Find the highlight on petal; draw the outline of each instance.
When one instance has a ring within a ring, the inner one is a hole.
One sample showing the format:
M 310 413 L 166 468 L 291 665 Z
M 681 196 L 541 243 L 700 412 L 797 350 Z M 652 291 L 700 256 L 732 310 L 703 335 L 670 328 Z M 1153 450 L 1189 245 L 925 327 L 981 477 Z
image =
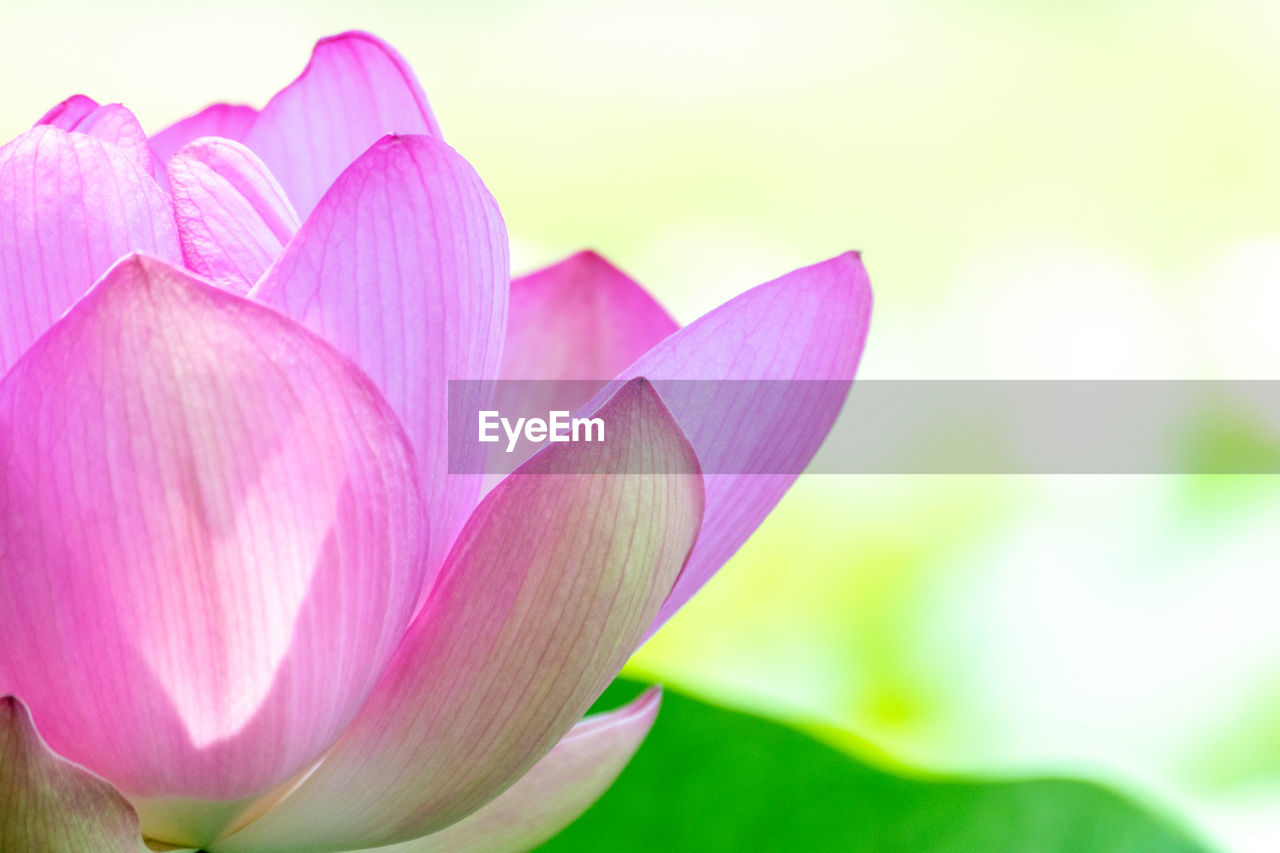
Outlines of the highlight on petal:
M 178 263 L 182 256 L 168 199 L 160 188 L 122 149 L 91 136 L 39 125 L 0 148 L 0 300 L 0 375 L 65 311 L 74 304 L 113 263 L 131 251 L 145 252 Z
M 56 105 L 44 114 L 35 124 L 36 126 L 45 125 L 51 125 L 69 131 L 83 118 L 98 108 L 98 103 L 93 99 L 81 94 L 75 94 Z
M 383 679 L 357 719 L 311 775 L 263 817 L 215 845 L 214 851 L 332 851 L 408 840 L 449 826 L 493 799 L 528 771 L 571 728 L 625 662 L 666 596 L 698 532 L 703 500 L 701 477 L 696 474 L 626 473 L 698 469 L 689 444 L 647 381 L 627 383 L 597 414 L 608 424 L 605 443 L 551 444 L 501 483 L 481 503 L 462 532 L 437 583 Z
M 589 384 L 579 380 L 599 380 L 600 387 L 677 329 L 679 325 L 640 285 L 595 252 L 583 251 L 547 268 L 512 280 L 509 312 L 500 378 L 516 380 L 570 380 L 559 388 L 551 383 L 504 383 L 500 388 L 548 395 L 546 401 L 520 400 L 497 406 L 502 411 L 550 411 L 553 398 L 557 408 L 577 409 L 590 398 Z
M 241 140 L 269 165 L 302 215 L 309 213 L 338 175 L 372 144 L 388 133 L 441 135 L 424 93 L 408 65 L 393 48 L 368 33 L 352 31 L 324 39 L 316 44 L 309 63 L 299 77 L 269 101 Z
M 448 380 L 455 379 L 485 380 L 497 375 L 507 310 L 509 260 L 505 227 L 495 202 L 469 164 L 441 140 L 421 135 L 382 138 L 341 175 L 277 262 L 251 294 L 315 330 L 358 363 L 375 380 L 403 422 L 418 454 L 419 476 L 428 505 L 430 565 L 437 569 L 478 497 L 480 475 L 448 473 Z M 479 463 L 465 470 L 479 472 Z
M 181 149 L 193 141 L 205 137 L 216 137 L 240 141 L 258 115 L 258 111 L 250 106 L 219 103 L 207 107 L 198 113 L 180 120 L 151 136 L 150 145 L 162 163 L 166 163 Z
M 168 168 L 176 218 L 187 267 L 223 288 L 246 294 L 281 252 L 300 226 L 298 216 L 267 167 L 245 146 L 227 139 L 204 138 L 187 145 L 170 160 Z
M 53 753 L 41 739 L 25 706 L 13 696 L 0 697 L 0 851 L 40 851 L 44 853 L 146 853 L 133 807 L 110 784 Z
M 19 360 L 0 385 L 0 623 L 6 627 L 0 681 L 26 700 L 52 749 L 107 778 L 138 805 L 147 837 L 200 847 L 219 827 L 198 826 L 199 806 L 150 801 L 181 797 L 229 801 L 263 792 L 309 765 L 344 730 L 373 687 L 407 626 L 421 581 L 421 513 L 409 446 L 393 414 L 364 375 L 324 342 L 277 313 L 205 284 L 155 259 L 132 255 L 123 260 Z
M 705 523 L 689 562 L 649 633 L 653 632 L 705 584 L 765 518 L 819 448 L 843 405 L 863 348 L 870 315 L 871 291 L 865 270 L 857 253 L 850 253 L 801 269 L 748 291 L 668 337 L 621 374 L 621 379 L 638 376 L 650 377 L 695 448 L 708 483 Z M 740 380 L 826 380 L 795 386 L 795 393 L 778 393 L 779 383 Z M 699 383 L 664 380 L 716 379 L 718 392 L 710 402 Z
M 127 153 L 141 169 L 149 174 L 163 185 L 164 181 L 163 168 L 153 154 L 144 131 L 134 114 L 122 105 L 115 103 L 99 107 L 79 120 L 71 129 L 77 132 L 95 136 L 116 146 Z
M 612 785 L 651 729 L 660 704 L 661 690 L 653 687 L 626 706 L 581 720 L 557 745 L 510 788 L 475 813 L 437 833 L 397 845 L 378 848 L 379 853 L 523 853 L 548 840 L 578 818 Z

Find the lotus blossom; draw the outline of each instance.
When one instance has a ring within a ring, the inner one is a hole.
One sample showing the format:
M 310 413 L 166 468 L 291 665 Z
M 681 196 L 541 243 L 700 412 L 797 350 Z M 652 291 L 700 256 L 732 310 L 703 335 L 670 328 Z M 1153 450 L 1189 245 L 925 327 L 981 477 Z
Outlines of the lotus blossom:
M 209 851 L 522 850 L 553 835 L 606 789 L 643 739 L 660 704 L 656 688 L 615 712 L 583 717 L 635 648 L 696 592 L 748 537 L 795 479 L 795 473 L 696 473 L 707 449 L 727 441 L 716 411 L 660 397 L 657 379 L 853 379 L 865 335 L 871 296 L 858 256 L 845 254 L 757 287 L 682 328 L 632 279 L 591 252 L 512 281 L 500 210 L 471 166 L 445 143 L 417 80 L 393 49 L 365 33 L 348 33 L 319 42 L 305 71 L 261 109 L 217 104 L 149 137 L 129 110 L 75 95 L 0 151 L 0 627 L 0 850 L 204 849 Z M 599 379 L 608 442 L 547 445 L 485 495 L 479 472 L 450 470 L 444 445 L 449 379 Z M 833 408 L 765 412 L 777 430 L 734 449 L 766 470 L 779 458 L 807 461 L 832 425 Z M 754 406 L 748 384 L 728 406 Z

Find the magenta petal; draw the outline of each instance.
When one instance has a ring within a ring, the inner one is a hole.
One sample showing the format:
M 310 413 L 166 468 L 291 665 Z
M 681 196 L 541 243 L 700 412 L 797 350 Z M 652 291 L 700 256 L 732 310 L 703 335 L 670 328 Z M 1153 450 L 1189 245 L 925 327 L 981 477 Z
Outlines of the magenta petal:
M 299 218 L 266 166 L 244 146 L 227 139 L 205 138 L 187 145 L 170 160 L 168 168 L 175 212 L 187 267 L 218 285 L 240 293 L 247 293 L 281 252 L 300 226 Z
M 544 394 L 547 400 L 503 400 L 513 412 L 549 411 L 553 400 L 556 408 L 578 409 L 596 390 L 679 327 L 669 314 L 635 281 L 594 252 L 583 251 L 547 268 L 512 280 L 509 313 L 501 370 L 501 379 L 526 380 L 570 380 L 561 387 L 549 382 L 504 384 L 501 388 L 520 394 Z M 598 388 L 583 380 L 598 380 Z
M 131 797 L 180 797 L 231 800 L 262 792 L 309 764 L 344 730 L 374 685 L 406 627 L 421 578 L 420 508 L 408 444 L 393 414 L 363 374 L 325 343 L 278 313 L 213 287 L 155 259 L 133 256 L 124 259 L 16 363 L 0 385 L 0 620 L 5 627 L 0 683 L 25 698 L 52 749 L 102 775 Z M 208 839 L 158 835 L 152 837 L 199 846 Z
M 63 130 L 72 130 L 79 121 L 99 107 L 98 103 L 91 98 L 81 94 L 76 94 L 66 99 L 53 107 L 38 120 L 35 125 L 50 125 Z
M 441 135 L 424 93 L 406 62 L 393 48 L 368 33 L 349 32 L 318 41 L 304 72 L 265 106 L 242 140 L 266 162 L 302 215 L 309 213 L 338 175 L 374 142 L 388 133 Z
M 467 523 L 432 594 L 410 628 L 382 682 L 351 727 L 315 771 L 291 795 L 255 823 L 217 844 L 216 851 L 292 850 L 329 851 L 408 840 L 451 825 L 495 797 L 528 771 L 571 728 L 626 660 L 666 596 L 695 538 L 701 517 L 702 481 L 696 474 L 622 473 L 640 471 L 696 471 L 696 460 L 685 438 L 648 383 L 638 380 L 623 387 L 598 414 L 608 426 L 604 444 L 551 444 L 490 492 Z
M 141 169 L 163 184 L 163 169 L 153 154 L 144 131 L 133 113 L 119 103 L 99 107 L 79 120 L 71 129 L 77 132 L 92 135 L 111 143 L 126 152 Z
M 151 136 L 150 143 L 153 150 L 162 163 L 167 163 L 174 154 L 191 142 L 203 137 L 218 137 L 240 141 L 258 115 L 258 111 L 250 106 L 219 103 L 210 106 L 196 114 L 180 120 Z
M 660 703 L 661 691 L 653 687 L 628 705 L 607 713 L 591 716 L 578 723 L 556 746 L 510 788 L 475 813 L 437 833 L 397 845 L 377 848 L 378 853 L 491 853 L 532 850 L 572 823 L 612 785 L 652 727 Z
M 0 851 L 51 851 L 57 853 L 88 850 L 97 853 L 146 853 L 136 813 L 125 799 L 111 785 L 51 752 L 41 739 L 25 706 L 14 697 L 0 697 Z
M 547 268 L 512 280 L 509 317 L 501 373 L 502 379 L 610 379 L 679 327 L 675 321 L 640 285 L 595 252 L 583 251 Z
M 419 476 L 429 508 L 431 566 L 438 566 L 476 500 L 480 477 L 475 474 L 449 474 L 447 439 L 448 381 L 493 379 L 498 370 L 509 288 L 506 231 L 497 206 L 469 164 L 439 139 L 422 136 L 390 137 L 380 140 L 343 173 L 252 295 L 305 323 L 355 360 L 377 383 L 405 425 L 417 452 Z
M 778 502 L 825 439 L 845 399 L 863 349 L 871 308 L 871 291 L 863 264 L 853 252 L 804 268 L 746 292 L 671 335 L 622 373 L 622 378 L 645 376 L 652 379 L 696 450 L 707 477 L 707 502 L 704 526 L 688 564 L 650 632 L 657 629 L 696 592 L 743 543 Z M 667 387 L 661 380 L 717 380 L 712 406 L 703 389 L 677 382 Z M 826 380 L 793 386 L 737 380 L 795 380 Z M 780 392 L 779 387 L 795 388 L 795 392 Z
M 168 199 L 154 181 L 119 148 L 90 136 L 41 125 L 23 134 L 0 149 L 0 311 L 0 374 L 60 315 L 74 304 L 113 263 L 130 251 L 142 251 L 179 263 L 182 256 Z

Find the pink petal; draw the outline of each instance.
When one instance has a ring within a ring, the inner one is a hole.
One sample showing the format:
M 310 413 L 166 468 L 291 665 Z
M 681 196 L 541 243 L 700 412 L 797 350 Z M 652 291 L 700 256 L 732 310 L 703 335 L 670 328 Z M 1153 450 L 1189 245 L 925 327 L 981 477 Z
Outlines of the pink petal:
M 449 474 L 447 437 L 448 379 L 492 379 L 498 370 L 509 288 L 506 230 L 494 201 L 468 163 L 440 140 L 425 136 L 390 137 L 381 140 L 344 172 L 252 294 L 311 327 L 356 361 L 377 383 L 405 425 L 415 447 L 429 515 L 430 566 L 437 568 L 478 497 L 479 475 Z M 479 464 L 457 470 L 480 471 Z
M 631 278 L 594 252 L 585 251 L 572 256 L 556 264 L 512 281 L 507 329 L 500 375 L 503 380 L 570 380 L 562 385 L 545 382 L 529 384 L 505 383 L 500 387 L 519 393 L 548 395 L 548 401 L 516 400 L 510 403 L 512 411 L 548 411 L 553 398 L 557 408 L 578 409 L 596 390 L 679 327 L 669 314 Z M 598 380 L 596 388 L 583 380 Z
M 98 853 L 145 853 L 136 812 L 111 785 L 53 753 L 41 739 L 24 704 L 12 696 L 0 699 L 0 851 L 94 851 Z
M 43 126 L 31 129 L 0 149 L 0 301 L 0 374 L 119 258 L 131 251 L 144 251 L 178 263 L 182 257 L 168 200 L 155 182 L 118 148 L 94 137 Z
M 163 184 L 163 167 L 153 154 L 144 131 L 133 113 L 119 103 L 99 107 L 79 120 L 71 129 L 77 132 L 95 136 L 115 145 L 128 154 L 141 169 Z
M 383 681 L 350 729 L 298 789 L 266 815 L 215 847 L 219 851 L 274 849 L 325 851 L 398 842 L 445 828 L 493 799 L 530 769 L 568 731 L 623 664 L 664 600 L 697 533 L 702 507 L 701 477 L 688 474 L 623 473 L 641 471 L 697 470 L 690 446 L 647 382 L 628 383 L 599 413 L 607 425 L 605 443 L 551 444 L 487 496 L 470 519 L 424 609 L 417 616 Z
M 298 216 L 265 165 L 244 146 L 230 140 L 205 137 L 186 146 L 171 159 L 168 167 L 176 217 L 187 267 L 220 286 L 246 294 L 281 252 L 300 226 Z
M 182 119 L 151 136 L 150 145 L 162 163 L 166 163 L 181 149 L 191 142 L 203 137 L 217 137 L 241 141 L 259 113 L 250 106 L 219 103 L 210 106 L 196 114 Z
M 477 812 L 437 833 L 397 845 L 378 848 L 379 853 L 517 853 L 534 849 L 572 823 L 613 784 L 653 725 L 662 693 L 655 687 L 620 709 L 583 719 L 519 781 Z
M 51 125 L 69 131 L 83 118 L 98 108 L 98 103 L 91 98 L 81 94 L 75 94 L 56 105 L 47 112 L 36 122 L 36 126 L 45 125 Z
M 405 628 L 421 578 L 421 513 L 408 444 L 388 407 L 362 373 L 323 342 L 277 313 L 215 288 L 155 259 L 133 255 L 123 260 L 17 362 L 0 385 L 0 619 L 6 627 L 0 681 L 25 698 L 52 748 L 110 780 L 136 803 L 147 836 L 199 847 L 218 827 L 200 826 L 201 806 L 145 799 L 178 797 L 230 800 L 262 792 L 309 764 L 344 730 L 375 684 Z M 227 819 L 225 805 L 210 810 L 214 823 Z
M 306 70 L 264 107 L 242 141 L 259 155 L 276 175 L 301 214 L 308 214 L 338 175 L 374 142 L 389 133 L 441 135 L 423 92 L 409 66 L 393 48 L 368 33 L 349 32 L 318 41 Z
M 658 628 L 696 592 L 743 543 L 778 502 L 822 443 L 844 402 L 861 354 L 870 317 L 871 293 L 865 269 L 855 252 L 804 268 L 746 292 L 671 335 L 622 373 L 622 379 L 641 375 L 652 379 L 696 450 L 707 480 L 706 519 L 691 558 L 650 632 Z M 812 383 L 754 382 L 749 380 L 826 380 Z M 714 380 L 710 383 L 666 382 L 661 380 Z

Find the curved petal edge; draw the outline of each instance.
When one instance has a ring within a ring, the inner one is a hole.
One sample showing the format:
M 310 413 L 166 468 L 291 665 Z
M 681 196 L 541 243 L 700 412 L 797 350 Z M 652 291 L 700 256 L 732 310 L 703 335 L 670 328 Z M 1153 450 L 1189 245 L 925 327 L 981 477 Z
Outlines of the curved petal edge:
M 181 149 L 198 138 L 215 137 L 241 141 L 259 113 L 255 108 L 245 105 L 218 103 L 209 106 L 197 113 L 180 120 L 152 135 L 149 140 L 153 151 L 162 163 L 166 163 Z
M 74 94 L 48 110 L 34 125 L 51 125 L 67 131 L 72 130 L 78 122 L 98 108 L 99 104 L 91 98 L 82 94 Z
M 547 841 L 578 818 L 609 789 L 640 746 L 655 721 L 661 699 L 661 688 L 654 686 L 627 705 L 606 713 L 590 716 L 576 725 L 556 746 L 511 787 L 476 812 L 440 832 L 396 845 L 375 849 L 380 853 L 523 853 Z
M 168 172 L 177 223 L 187 267 L 221 287 L 242 294 L 248 293 L 279 255 L 301 225 L 297 214 L 265 164 L 243 145 L 228 139 L 207 136 L 186 145 L 169 160 Z
M 304 217 L 313 208 L 337 176 L 374 142 L 388 133 L 440 135 L 440 130 L 418 81 L 406 62 L 391 46 L 367 32 L 351 31 L 320 40 L 315 46 L 310 61 L 298 78 L 270 99 L 241 140 L 267 163 Z
M 845 402 L 864 347 L 872 304 L 869 280 L 859 254 L 852 252 L 797 270 L 747 291 L 670 335 L 623 372 L 618 382 L 637 376 L 649 377 L 694 447 L 707 482 L 707 505 L 703 528 L 688 563 L 649 633 L 657 630 L 730 558 L 776 505 L 820 447 Z
M 116 261 L 132 251 L 143 252 L 180 264 L 182 257 L 169 198 L 125 151 L 96 137 L 43 125 L 27 131 L 0 148 L 0 292 L 0 375 L 60 316 L 77 302 Z
M 107 782 L 53 753 L 41 738 L 25 705 L 14 696 L 0 697 L 0 851 L 41 851 L 45 853 L 146 853 L 136 814 L 126 799 Z

